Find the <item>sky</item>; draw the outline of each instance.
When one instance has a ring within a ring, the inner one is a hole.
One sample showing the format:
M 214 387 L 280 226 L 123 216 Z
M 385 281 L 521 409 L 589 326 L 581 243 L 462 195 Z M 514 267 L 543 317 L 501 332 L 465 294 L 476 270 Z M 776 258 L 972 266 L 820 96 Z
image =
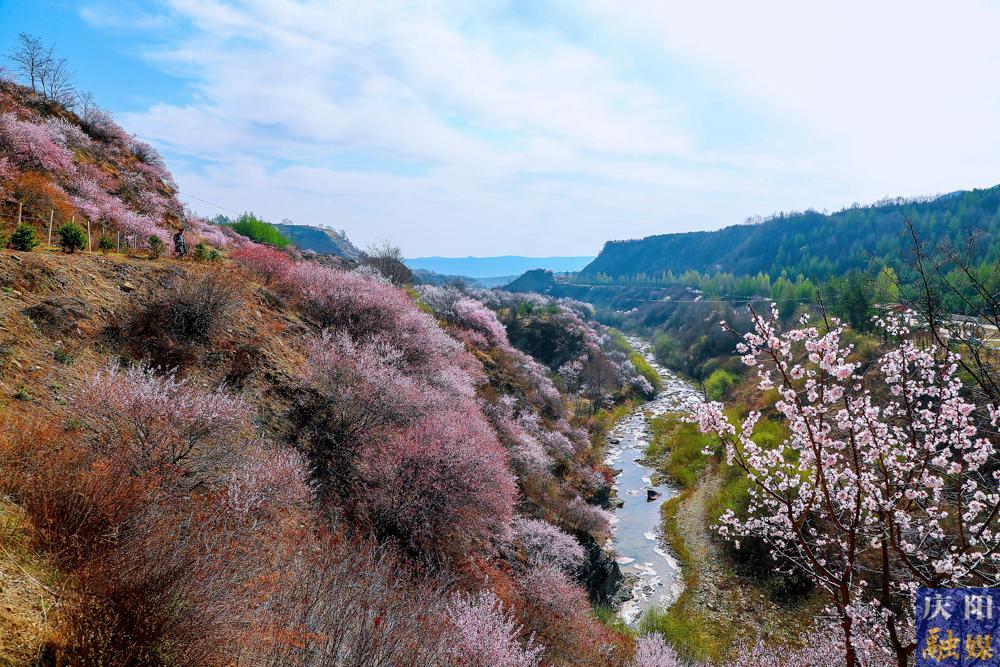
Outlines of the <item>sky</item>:
M 1000 39 L 1000 1 L 928 2 L 920 0 L 873 2 L 594 0 L 424 0 L 420 2 L 289 0 L 0 0 L 0 51 L 5 52 L 21 30 L 50 41 L 69 62 L 81 89 L 91 91 L 126 129 L 160 147 L 190 207 L 205 216 L 253 211 L 267 218 L 342 228 L 359 247 L 384 239 L 399 244 L 407 256 L 595 255 L 607 240 L 723 227 L 755 216 L 802 209 L 832 210 L 889 196 L 927 195 L 1000 183 Z

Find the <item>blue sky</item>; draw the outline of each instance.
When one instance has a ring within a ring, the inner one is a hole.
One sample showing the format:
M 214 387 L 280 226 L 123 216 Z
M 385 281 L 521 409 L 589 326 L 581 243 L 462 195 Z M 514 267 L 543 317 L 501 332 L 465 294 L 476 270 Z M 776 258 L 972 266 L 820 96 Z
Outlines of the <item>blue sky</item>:
M 606 240 L 722 226 L 780 210 L 837 208 L 886 196 L 938 193 L 1000 182 L 1000 94 L 996 86 L 1000 48 L 993 32 L 1000 20 L 997 2 L 848 2 L 826 5 L 787 1 L 677 3 L 603 0 L 457 1 L 154 0 L 146 3 L 99 0 L 0 0 L 0 48 L 4 51 L 22 29 L 53 43 L 70 62 L 78 80 L 130 130 L 160 147 L 193 209 L 205 214 L 251 209 L 267 217 L 343 228 L 361 245 L 385 238 L 399 243 L 408 255 L 593 255 Z

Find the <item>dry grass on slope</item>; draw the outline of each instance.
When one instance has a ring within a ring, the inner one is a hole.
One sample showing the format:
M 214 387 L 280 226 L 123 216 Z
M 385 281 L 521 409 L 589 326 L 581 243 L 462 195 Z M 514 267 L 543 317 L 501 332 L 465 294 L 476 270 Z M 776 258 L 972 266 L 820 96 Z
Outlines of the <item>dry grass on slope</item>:
M 30 528 L 20 508 L 7 500 L 0 500 L 0 667 L 16 667 L 34 663 L 51 630 L 49 623 L 50 615 L 58 600 L 51 587 L 56 574 L 45 561 L 29 548 Z

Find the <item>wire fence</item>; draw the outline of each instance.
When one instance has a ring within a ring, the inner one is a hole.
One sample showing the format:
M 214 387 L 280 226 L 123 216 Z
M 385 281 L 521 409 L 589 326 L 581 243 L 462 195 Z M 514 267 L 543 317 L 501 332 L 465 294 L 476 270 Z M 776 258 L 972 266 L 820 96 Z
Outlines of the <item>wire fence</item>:
M 98 247 L 99 239 L 110 233 L 116 252 L 130 254 L 148 250 L 146 239 L 142 239 L 136 234 L 122 233 L 120 229 L 104 221 L 94 223 L 84 216 L 73 214 L 68 218 L 52 208 L 40 211 L 19 205 L 12 206 L 0 206 L 0 235 L 9 238 L 19 225 L 27 224 L 35 228 L 36 234 L 48 248 L 58 247 L 59 238 L 58 230 L 63 224 L 70 223 L 78 224 L 87 234 L 85 252 L 94 252 Z

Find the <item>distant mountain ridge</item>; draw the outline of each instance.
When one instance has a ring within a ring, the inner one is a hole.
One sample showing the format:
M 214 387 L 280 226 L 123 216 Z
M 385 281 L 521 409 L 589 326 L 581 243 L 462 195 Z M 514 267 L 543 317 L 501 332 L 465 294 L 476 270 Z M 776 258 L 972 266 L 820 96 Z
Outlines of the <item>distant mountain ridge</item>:
M 436 256 L 407 259 L 406 263 L 412 270 L 422 269 L 443 275 L 465 276 L 478 279 L 520 275 L 529 270 L 536 269 L 546 269 L 556 272 L 576 272 L 583 268 L 595 258 L 591 256 L 573 256 L 531 257 L 511 255 L 488 257 L 444 257 Z
M 717 230 L 658 235 L 636 240 L 607 242 L 598 257 L 581 271 L 581 279 L 597 281 L 637 276 L 658 277 L 669 271 L 676 276 L 691 269 L 703 273 L 727 272 L 739 275 L 754 275 L 760 272 L 776 277 L 784 271 L 790 275 L 802 274 L 814 280 L 869 267 L 873 259 L 895 265 L 902 264 L 910 244 L 905 225 L 907 219 L 912 221 L 922 240 L 931 247 L 945 241 L 959 246 L 970 233 L 977 236 L 977 260 L 996 260 L 1000 254 L 1000 185 L 992 188 L 953 192 L 937 197 L 918 200 L 885 200 L 869 206 L 857 206 L 830 214 L 811 211 L 779 215 L 760 223 L 736 225 Z

